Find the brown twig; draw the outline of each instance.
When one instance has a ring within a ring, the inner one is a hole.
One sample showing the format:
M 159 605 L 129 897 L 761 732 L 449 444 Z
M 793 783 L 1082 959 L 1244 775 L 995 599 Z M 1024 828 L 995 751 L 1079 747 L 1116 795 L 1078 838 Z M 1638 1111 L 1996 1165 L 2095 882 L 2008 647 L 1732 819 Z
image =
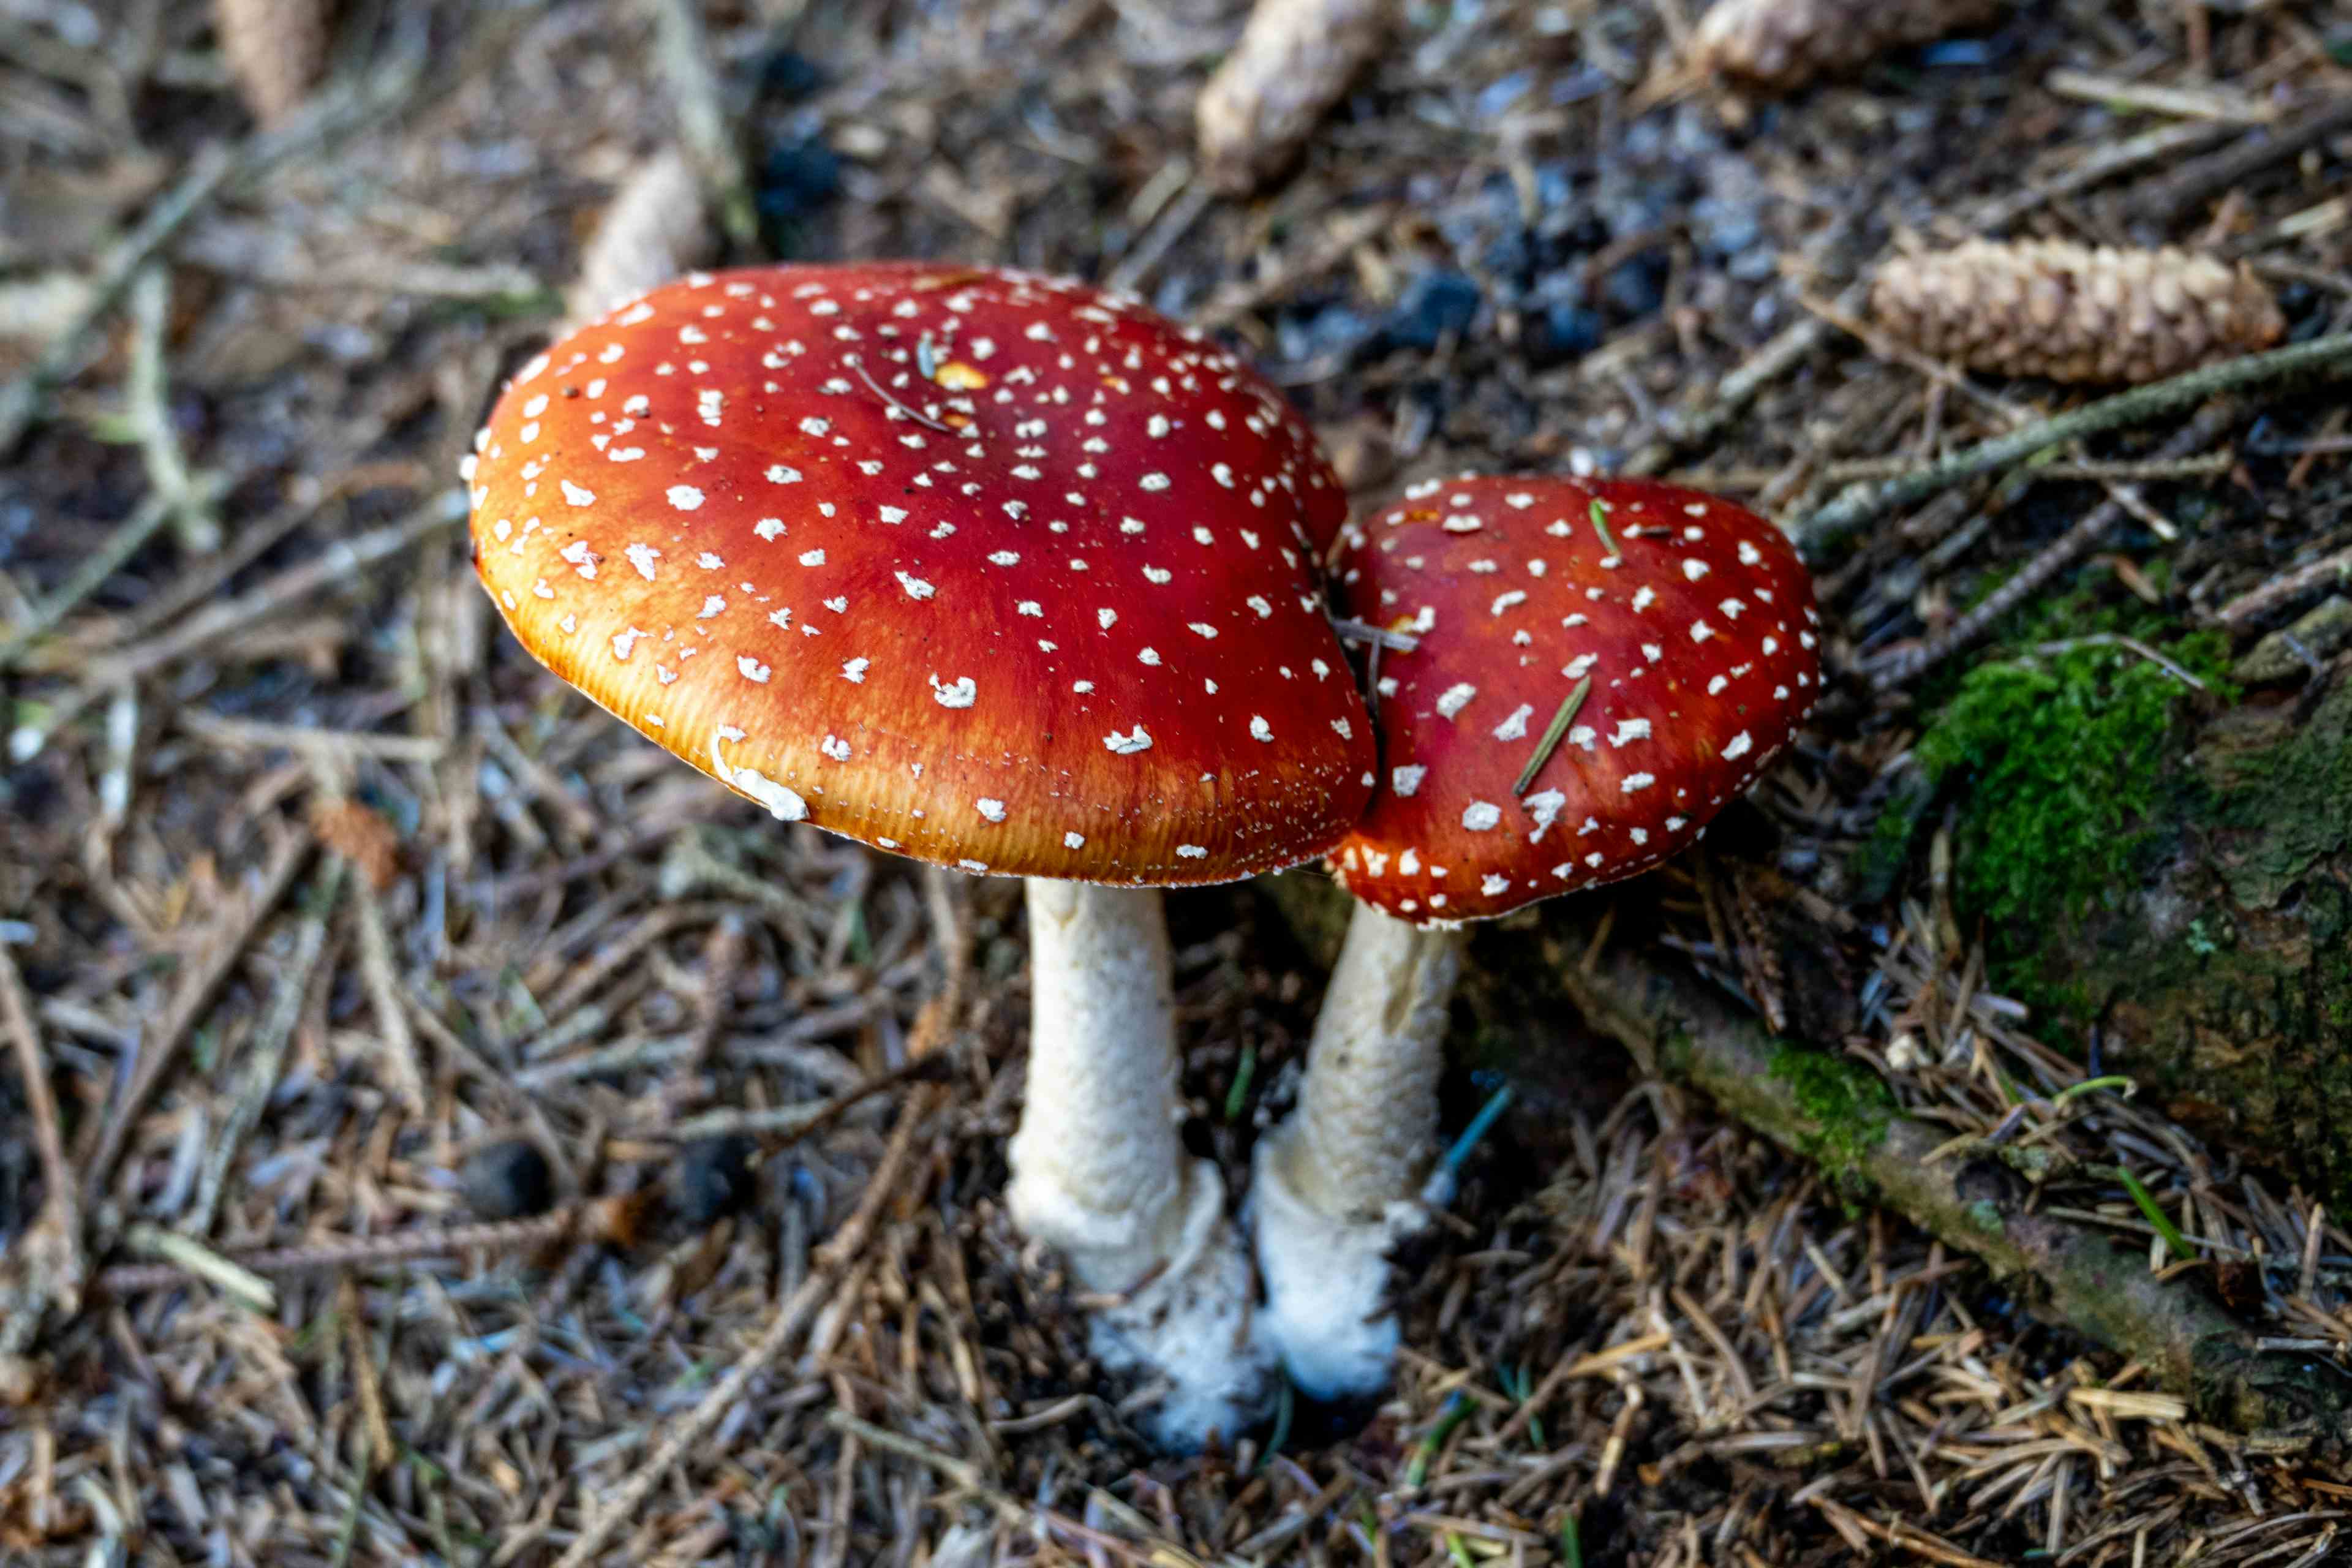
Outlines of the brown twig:
M 0 945 L 0 1026 L 8 1034 L 22 1083 L 44 1182 L 43 1240 L 26 1237 L 25 1253 L 34 1270 L 31 1302 L 0 1323 L 0 1355 L 20 1352 L 37 1331 L 43 1302 L 52 1302 L 68 1313 L 78 1310 L 86 1271 L 76 1184 L 63 1142 L 58 1107 L 40 1038 L 20 973 L 5 945 Z
M 2101 503 L 2056 541 L 2044 548 L 1947 630 L 1931 640 L 1895 649 L 1863 668 L 1864 672 L 1882 690 L 1906 684 L 1987 635 L 1991 627 L 2042 589 L 2061 572 L 2092 550 L 2126 514 L 2127 489 Z M 2225 398 L 2210 405 L 2158 450 L 2158 458 L 2185 458 L 2210 445 L 2227 430 L 2237 416 L 2234 405 Z
M 2289 160 L 2352 124 L 2352 97 L 2338 95 L 2322 103 L 2289 124 L 2272 124 L 2245 134 L 2219 152 L 2178 166 L 2153 187 L 2131 197 L 2128 216 L 2159 229 L 2168 228 L 2188 211 L 2215 195 L 2242 184 L 2250 176 L 2278 163 Z
M 2336 334 L 2235 360 L 2144 385 L 1967 448 L 1897 479 L 1853 487 L 1823 506 L 1788 522 L 1790 532 L 1808 553 L 1822 552 L 1887 512 L 1913 504 L 1964 480 L 2021 463 L 2039 452 L 2094 435 L 2142 423 L 2224 395 L 2302 375 L 2336 375 L 2352 368 L 2352 332 Z
M 1829 323 L 1810 313 L 1782 329 L 1706 393 L 1689 399 L 1664 421 L 1660 437 L 1640 448 L 1621 471 L 1634 476 L 1654 475 L 1668 467 L 1681 452 L 1706 444 L 1730 426 L 1766 387 L 1811 354 L 1828 337 Z M 1850 317 L 1867 301 L 1867 281 L 1857 281 L 1835 297 L 1833 309 Z
M 2311 592 L 2352 581 L 2352 549 L 2347 547 L 2281 574 L 2224 604 L 2215 613 L 2215 618 L 2224 626 L 2242 627 Z
M 467 514 L 464 492 L 454 489 L 437 494 L 404 518 L 351 540 L 336 542 L 319 556 L 280 573 L 249 591 L 195 613 L 173 629 L 99 659 L 85 661 L 78 655 L 61 655 L 58 661 L 81 677 L 80 688 L 37 723 L 22 724 L 7 735 L 7 755 L 20 763 L 38 754 L 51 736 L 79 715 L 100 694 L 163 668 L 221 637 L 288 607 L 329 586 L 356 578 L 364 569 L 463 521 Z M 26 664 L 47 668 L 51 661 L 28 656 Z
M 937 1055 L 920 1056 L 856 1088 L 821 1102 L 761 1109 L 751 1108 L 720 1110 L 663 1127 L 638 1129 L 637 1137 L 661 1136 L 684 1141 L 739 1132 L 753 1135 L 782 1135 L 793 1141 L 802 1140 L 835 1123 L 851 1110 L 879 1095 L 909 1083 L 937 1080 L 943 1069 Z
M 403 1005 L 392 936 L 381 895 L 364 875 L 353 879 L 353 904 L 362 973 L 373 1006 L 385 1079 L 394 1095 L 412 1114 L 423 1115 L 428 1108 L 429 1089 L 414 1031 Z

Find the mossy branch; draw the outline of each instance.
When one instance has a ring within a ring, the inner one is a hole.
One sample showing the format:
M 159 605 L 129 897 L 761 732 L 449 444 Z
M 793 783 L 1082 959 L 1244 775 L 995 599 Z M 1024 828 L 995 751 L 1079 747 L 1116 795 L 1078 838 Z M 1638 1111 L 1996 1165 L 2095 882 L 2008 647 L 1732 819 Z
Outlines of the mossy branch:
M 1578 1007 L 1589 1026 L 1617 1038 L 1646 1069 L 1707 1093 L 1730 1117 L 1817 1163 L 1849 1194 L 1894 1210 L 1948 1244 L 1978 1257 L 2048 1315 L 2102 1344 L 2143 1362 L 2205 1422 L 2241 1432 L 2336 1444 L 2352 1433 L 2352 1380 L 2323 1357 L 2258 1350 L 2254 1335 L 2213 1301 L 2193 1277 L 2159 1278 L 2147 1270 L 2146 1254 L 2105 1233 L 2029 1211 L 2026 1183 L 1990 1151 L 1927 1158 L 1949 1134 L 1899 1113 L 1883 1082 L 1856 1063 L 1790 1046 L 1697 980 L 1619 942 L 1585 966 L 1591 931 L 1554 916 L 1532 937 L 1496 931 L 1503 942 L 1473 946 L 1465 988 L 1495 984 L 1493 964 L 1503 961 L 1538 971 Z M 1296 875 L 1260 882 L 1312 951 L 1328 952 L 1321 935 L 1345 895 L 1319 879 Z
M 1876 519 L 1969 479 L 2021 463 L 2037 453 L 2068 442 L 2143 422 L 2223 395 L 2305 374 L 2340 374 L 2352 368 L 2352 333 L 2339 333 L 2190 372 L 2126 392 L 1964 449 L 1938 462 L 1892 480 L 1855 484 L 1813 512 L 1790 521 L 1789 530 L 1802 550 L 1812 556 Z
M 1590 1024 L 1655 1060 L 1663 1074 L 1705 1091 L 1734 1117 L 1786 1147 L 1819 1159 L 1847 1189 L 1897 1211 L 1948 1244 L 1969 1252 L 2034 1297 L 2036 1305 L 2083 1334 L 2146 1363 L 2205 1421 L 2242 1432 L 2341 1439 L 2352 1420 L 2352 1381 L 2322 1356 L 2259 1351 L 2252 1336 L 2189 1278 L 2161 1279 L 2147 1269 L 2146 1252 L 2105 1233 L 2028 1211 L 2025 1182 L 1990 1152 L 1928 1160 L 1948 1134 L 1887 1109 L 1864 1126 L 1829 1124 L 1803 1076 L 1781 1069 L 1790 1048 L 1704 984 L 1620 945 L 1586 968 L 1576 962 L 1579 932 L 1547 933 L 1551 970 Z

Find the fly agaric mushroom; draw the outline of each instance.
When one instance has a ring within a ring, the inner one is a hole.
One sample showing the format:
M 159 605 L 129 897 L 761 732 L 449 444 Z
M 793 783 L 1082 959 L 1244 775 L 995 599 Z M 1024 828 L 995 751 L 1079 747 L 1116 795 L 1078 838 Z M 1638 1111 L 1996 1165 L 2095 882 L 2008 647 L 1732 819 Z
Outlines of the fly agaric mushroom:
M 479 574 L 524 647 L 611 712 L 773 814 L 964 871 L 1028 877 L 1034 1000 L 1028 1104 L 1011 1149 L 1010 1211 L 1029 1235 L 1063 1251 L 1080 1287 L 1125 1300 L 1095 1320 L 1092 1345 L 1105 1363 L 1171 1380 L 1151 1425 L 1171 1447 L 1237 1435 L 1272 1390 L 1272 1361 L 1251 1316 L 1249 1271 L 1213 1166 L 1182 1152 L 1167 935 L 1155 888 L 1235 879 L 1327 851 L 1360 816 L 1372 783 L 1370 728 L 1312 575 L 1346 505 L 1305 428 L 1273 389 L 1217 347 L 1130 302 L 1071 283 L 989 268 L 883 262 L 691 275 L 585 326 L 521 369 L 495 408 L 468 475 Z
M 1636 875 L 1685 846 L 1780 752 L 1818 692 L 1817 616 L 1809 577 L 1780 531 L 1738 506 L 1696 492 L 1643 481 L 1470 477 L 1417 485 L 1368 525 L 1345 529 L 1339 574 L 1340 612 L 1415 640 L 1412 651 L 1381 653 L 1375 700 L 1383 773 L 1372 805 L 1330 863 L 1358 903 L 1314 1035 L 1297 1111 L 1259 1145 L 1252 1201 L 1272 1332 L 1295 1382 L 1322 1398 L 1370 1394 L 1386 1383 L 1399 1332 L 1387 1296 L 1389 1247 L 1444 1195 L 1422 1192 L 1434 1142 L 1443 1037 L 1467 921 L 1496 918 L 1543 899 Z

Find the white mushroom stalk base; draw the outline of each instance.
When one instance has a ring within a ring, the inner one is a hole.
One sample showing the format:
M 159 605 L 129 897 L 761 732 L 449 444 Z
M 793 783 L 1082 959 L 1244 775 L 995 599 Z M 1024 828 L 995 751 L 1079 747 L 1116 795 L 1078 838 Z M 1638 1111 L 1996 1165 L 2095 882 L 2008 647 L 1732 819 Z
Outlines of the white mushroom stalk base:
M 1400 1325 L 1387 1305 L 1391 1247 L 1428 1222 L 1428 1205 L 1447 1194 L 1423 1192 L 1434 1154 L 1444 1037 L 1465 937 L 1459 929 L 1423 930 L 1358 904 L 1312 1039 L 1297 1108 L 1258 1146 L 1252 1198 L 1257 1255 L 1267 1289 L 1266 1328 L 1293 1381 L 1311 1397 L 1339 1399 L 1374 1394 L 1387 1384 L 1398 1345 Z
M 1159 892 L 1034 879 L 1026 883 L 1033 964 L 1033 1026 L 1025 1110 L 1010 1147 L 1009 1210 L 1024 1233 L 1060 1250 L 1082 1289 L 1121 1299 L 1094 1317 L 1090 1350 L 1107 1370 L 1161 1384 L 1166 1391 L 1139 1418 L 1163 1448 L 1191 1452 L 1219 1434 L 1229 1445 L 1268 1411 L 1278 1384 L 1275 1358 L 1255 1310 L 1248 1258 L 1224 1211 L 1223 1182 L 1212 1163 L 1189 1157 L 1182 1147 L 1170 952 Z

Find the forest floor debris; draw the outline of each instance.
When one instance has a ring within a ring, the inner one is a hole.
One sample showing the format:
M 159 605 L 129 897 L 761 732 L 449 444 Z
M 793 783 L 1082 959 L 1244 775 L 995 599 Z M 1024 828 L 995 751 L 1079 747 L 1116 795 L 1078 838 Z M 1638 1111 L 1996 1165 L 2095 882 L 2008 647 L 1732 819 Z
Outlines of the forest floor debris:
M 1364 1425 L 1303 1409 L 1225 1456 L 1155 1458 L 1087 1368 L 1080 1318 L 1001 1212 L 1024 1014 L 1017 889 L 972 882 L 951 910 L 914 868 L 770 822 L 566 694 L 499 634 L 467 562 L 453 476 L 490 393 L 552 328 L 597 209 L 681 138 L 658 47 L 676 5 L 447 4 L 354 11 L 324 79 L 270 131 L 247 126 L 201 8 L 24 4 L 0 27 L 1 321 L 0 405 L 0 1555 L 13 1561 L 511 1562 L 1504 1562 L 2316 1564 L 2352 1519 L 2352 1468 L 2315 1435 L 2231 1432 L 2137 1362 L 2038 1320 L 1975 1264 L 1629 1059 L 1548 996 L 1464 1032 L 1449 1129 L 1508 1078 L 1515 1095 L 1412 1276 L 1400 1385 Z M 1364 494 L 1467 466 L 1629 468 L 1706 479 L 1820 532 L 1832 689 L 1806 742 L 1696 858 L 1609 908 L 1606 934 L 1852 1063 L 1913 1123 L 2009 1152 L 2053 1223 L 2112 1236 L 2279 1357 L 2352 1355 L 2352 1234 L 2326 1204 L 2114 1088 L 2097 1028 L 2062 1037 L 2007 989 L 1949 815 L 1917 757 L 1973 642 L 1999 659 L 2097 637 L 2120 660 L 2203 631 L 2240 656 L 2340 591 L 2352 549 L 2352 462 L 2338 406 L 2247 360 L 2118 399 L 1885 359 L 1840 326 L 1905 234 L 2207 248 L 2274 289 L 2301 362 L 2338 355 L 2352 304 L 2352 41 L 2337 6 L 2032 6 L 1731 120 L 1701 83 L 1650 95 L 1704 13 L 1683 2 L 1422 6 L 1255 201 L 1220 199 L 1194 167 L 1192 104 L 1244 6 L 812 1 L 704 7 L 707 47 L 746 129 L 732 257 L 965 256 L 1108 278 L 1235 339 L 1294 393 Z M 1195 1137 L 1241 1190 L 1254 1137 L 1288 1098 L 1322 973 L 1260 888 L 1173 899 Z M 556 1217 L 469 1226 L 457 1173 L 471 1149 L 512 1135 L 546 1151 Z M 691 1226 L 664 1198 L 689 1141 L 733 1131 L 761 1143 L 749 1205 Z M 969 962 L 951 1028 L 935 1003 Z M 2291 661 L 2263 700 L 2300 701 Z

